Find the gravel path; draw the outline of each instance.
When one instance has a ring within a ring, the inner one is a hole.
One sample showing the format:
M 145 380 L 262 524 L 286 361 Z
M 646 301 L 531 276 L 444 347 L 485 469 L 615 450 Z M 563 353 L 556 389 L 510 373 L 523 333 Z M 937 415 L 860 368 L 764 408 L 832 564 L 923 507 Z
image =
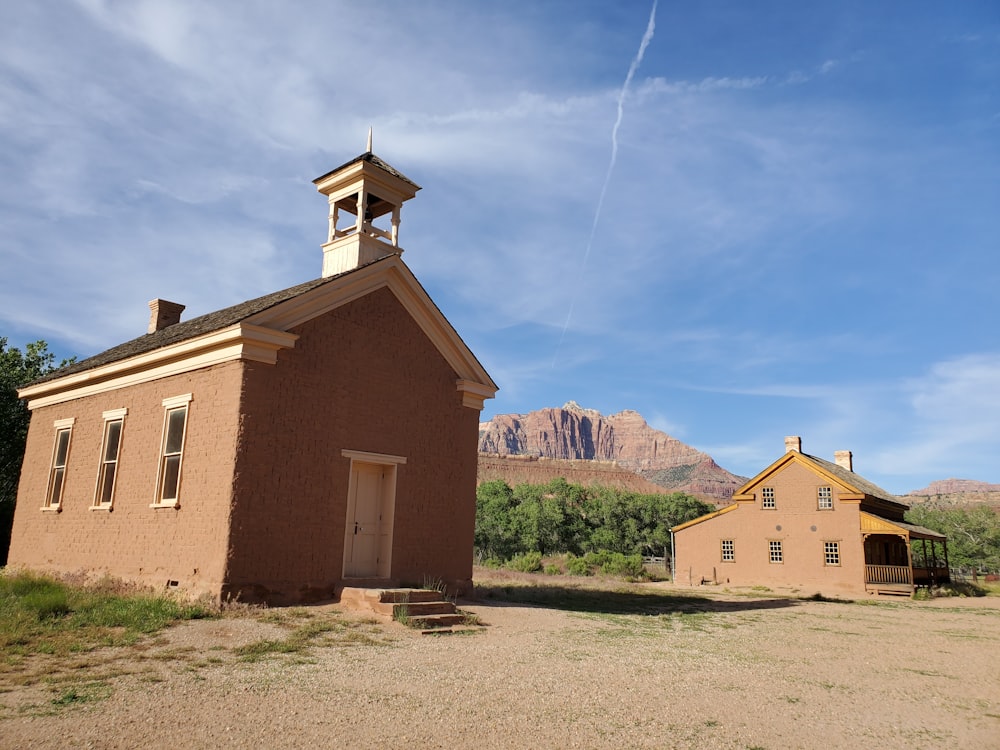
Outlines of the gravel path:
M 356 628 L 329 635 L 329 644 L 243 662 L 232 652 L 233 647 L 288 636 L 289 624 L 245 618 L 195 622 L 176 627 L 144 649 L 91 654 L 80 669 L 98 681 L 78 678 L 68 700 L 65 685 L 5 686 L 0 696 L 0 748 L 348 747 L 431 748 L 843 748 L 1000 748 L 1000 599 L 881 602 L 875 605 L 713 595 L 706 611 L 644 615 L 591 613 L 483 602 L 465 606 L 488 625 L 471 635 L 421 636 L 394 623 L 374 624 L 348 614 Z M 345 614 L 333 606 L 310 608 L 303 622 L 341 621 Z

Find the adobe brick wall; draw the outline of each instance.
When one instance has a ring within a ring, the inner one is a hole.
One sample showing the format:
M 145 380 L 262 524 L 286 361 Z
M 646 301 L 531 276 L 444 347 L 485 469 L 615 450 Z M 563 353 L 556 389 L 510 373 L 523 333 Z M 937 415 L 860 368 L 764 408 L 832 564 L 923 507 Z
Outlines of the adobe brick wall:
M 87 571 L 98 577 L 105 574 L 160 588 L 174 580 L 186 594 L 219 596 L 224 571 L 242 364 L 234 362 L 38 409 L 32 413 L 12 533 L 9 566 L 61 573 Z M 180 488 L 180 508 L 149 508 L 155 494 L 164 416 L 163 399 L 191 392 Z M 96 488 L 104 428 L 103 411 L 126 407 L 112 511 L 91 509 Z M 60 513 L 43 511 L 55 432 L 53 420 L 75 417 Z
M 471 587 L 479 411 L 462 406 L 455 373 L 389 290 L 382 289 L 295 328 L 300 337 L 293 349 L 280 351 L 276 366 L 248 363 L 243 384 L 243 403 L 226 595 L 284 603 L 329 597 L 342 579 L 350 461 L 340 453 L 345 449 L 407 457 L 406 463 L 398 467 L 391 572 L 393 580 L 421 584 L 426 576 L 463 588 Z
M 760 487 L 756 488 L 757 499 L 752 503 L 740 503 L 736 510 L 679 531 L 675 533 L 675 573 L 678 584 L 698 585 L 703 580 L 734 585 L 759 585 L 801 588 L 805 592 L 841 592 L 864 593 L 864 560 L 858 501 L 841 501 L 838 488 L 800 464 L 791 463 L 764 484 L 775 488 L 776 508 L 770 511 L 760 507 Z M 840 541 L 840 567 L 825 566 L 824 541 Z M 818 486 L 833 486 L 833 510 L 818 510 L 816 498 Z M 782 540 L 784 561 L 781 565 L 769 562 L 769 540 Z M 721 559 L 721 542 L 724 538 L 735 541 L 735 561 L 723 563 Z

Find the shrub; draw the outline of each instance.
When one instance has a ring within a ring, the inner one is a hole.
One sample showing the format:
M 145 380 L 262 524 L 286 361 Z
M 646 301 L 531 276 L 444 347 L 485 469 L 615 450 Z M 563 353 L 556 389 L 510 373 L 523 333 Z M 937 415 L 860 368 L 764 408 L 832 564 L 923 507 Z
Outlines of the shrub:
M 641 578 L 646 574 L 641 555 L 624 555 L 620 553 L 610 553 L 607 560 L 601 564 L 601 570 L 603 574 L 618 576 L 634 579 Z
M 561 575 L 563 571 L 558 565 L 554 564 L 545 565 L 543 572 L 547 575 Z
M 582 558 L 570 555 L 567 559 L 566 568 L 569 575 L 582 576 L 592 575 L 591 567 L 584 558 Z
M 542 569 L 542 556 L 540 552 L 534 551 L 516 556 L 507 563 L 507 568 L 521 572 L 536 572 Z

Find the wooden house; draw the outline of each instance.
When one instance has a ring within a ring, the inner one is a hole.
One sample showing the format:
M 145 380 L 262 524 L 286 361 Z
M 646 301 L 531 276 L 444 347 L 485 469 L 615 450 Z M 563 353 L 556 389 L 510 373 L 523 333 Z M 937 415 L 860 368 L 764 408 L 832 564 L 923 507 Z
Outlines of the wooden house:
M 784 455 L 746 483 L 733 496 L 733 504 L 673 528 L 675 582 L 686 585 L 721 584 L 791 588 L 807 591 L 859 594 L 912 594 L 916 587 L 949 581 L 946 537 L 933 531 L 906 522 L 903 515 L 909 506 L 854 472 L 851 451 L 837 451 L 834 463 L 802 452 L 799 437 L 788 437 Z

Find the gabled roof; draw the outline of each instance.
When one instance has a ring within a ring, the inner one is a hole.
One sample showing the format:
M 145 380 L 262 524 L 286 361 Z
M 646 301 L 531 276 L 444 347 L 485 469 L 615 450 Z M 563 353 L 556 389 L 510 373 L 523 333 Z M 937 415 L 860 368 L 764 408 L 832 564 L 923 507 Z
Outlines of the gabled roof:
M 676 532 L 688 527 L 692 526 L 730 512 L 737 509 L 739 505 L 735 503 L 730 505 L 688 521 L 677 525 L 670 529 L 671 532 Z
M 148 352 L 227 327 L 243 320 L 247 317 L 332 281 L 339 276 L 320 278 L 200 316 L 133 339 L 85 359 L 55 370 L 33 381 L 31 386 L 95 368 Z
M 751 492 L 755 487 L 764 483 L 772 476 L 792 462 L 797 463 L 839 485 L 856 500 L 867 500 L 896 507 L 904 510 L 908 508 L 906 504 L 899 502 L 898 498 L 856 473 L 827 460 L 793 450 L 787 452 L 780 458 L 748 481 L 734 493 L 733 500 L 753 500 Z
M 499 389 L 399 256 L 393 254 L 344 273 L 307 282 L 147 334 L 50 373 L 19 390 L 20 397 L 29 399 L 29 408 L 47 405 L 236 359 L 275 363 L 279 349 L 293 348 L 298 337 L 290 329 L 381 288 L 389 288 L 457 374 L 456 384 L 466 406 L 481 408 L 483 399 L 492 397 Z

